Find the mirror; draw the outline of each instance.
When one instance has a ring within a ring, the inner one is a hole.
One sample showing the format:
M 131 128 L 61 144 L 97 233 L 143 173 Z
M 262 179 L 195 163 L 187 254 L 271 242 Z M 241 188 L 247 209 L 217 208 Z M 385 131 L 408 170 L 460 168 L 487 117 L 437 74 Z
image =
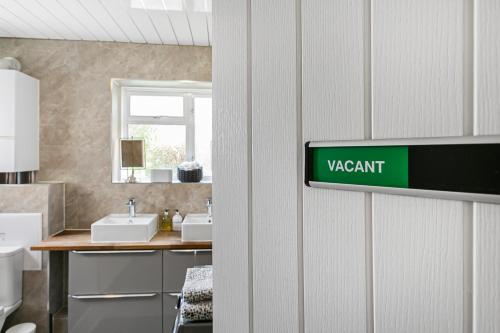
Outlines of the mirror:
M 203 173 L 202 182 L 211 182 L 212 122 L 212 99 L 211 82 L 187 81 L 154 81 L 113 79 L 112 84 L 113 111 L 112 118 L 112 182 L 117 183 L 179 182 L 194 178 L 178 177 L 178 166 L 187 161 L 196 161 Z

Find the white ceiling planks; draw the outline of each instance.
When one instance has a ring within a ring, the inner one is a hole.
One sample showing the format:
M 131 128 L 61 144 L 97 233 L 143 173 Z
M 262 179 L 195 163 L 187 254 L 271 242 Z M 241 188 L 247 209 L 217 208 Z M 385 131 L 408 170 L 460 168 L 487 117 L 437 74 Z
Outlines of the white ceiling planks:
M 15 34 L 23 34 L 32 38 L 36 36 L 41 35 L 45 38 L 49 38 L 41 32 L 34 28 L 30 23 L 26 21 L 27 17 L 25 19 L 21 19 L 2 3 L 0 3 L 0 24 L 4 23 L 6 25 L 2 25 L 5 29 Z
M 171 12 L 167 12 L 175 32 L 179 45 L 194 45 L 194 40 L 189 22 L 187 16 L 185 12 L 177 11 L 173 11 Z
M 207 28 L 207 21 L 206 14 L 201 12 L 187 12 L 187 17 L 189 25 L 191 29 L 193 40 L 194 45 L 201 45 L 206 46 L 210 45 L 209 40 L 209 36 Z
M 37 0 L 40 4 L 48 10 L 58 19 L 70 30 L 78 34 L 82 39 L 95 41 L 97 38 L 91 31 L 84 26 L 77 20 L 75 18 L 66 8 L 62 6 L 58 0 Z
M 20 14 L 24 12 L 26 16 L 32 15 L 33 19 L 29 21 L 42 32 L 44 27 L 48 27 L 63 39 L 83 39 L 77 32 L 72 30 L 50 11 L 49 11 L 38 2 L 38 0 L 25 0 L 21 1 L 13 0 L 8 1 L 6 0 L 1 0 L 0 2 L 11 8 L 11 10 L 16 11 Z M 22 9 L 17 8 L 10 3 L 16 2 Z
M 137 26 L 128 13 L 129 8 L 123 5 L 123 0 L 99 0 L 106 9 L 108 13 L 112 16 L 114 20 L 121 28 L 131 42 L 140 43 L 146 43 L 146 40 L 141 32 L 139 31 Z
M 136 9 L 129 9 L 129 14 L 136 25 L 138 29 L 144 37 L 147 43 L 156 44 L 163 44 L 163 43 L 158 32 L 146 10 Z
M 23 6 L 23 2 L 18 1 L 14 0 L 5 0 L 0 3 L 0 10 L 13 15 L 15 19 L 16 24 L 23 24 L 31 28 L 31 32 L 34 36 L 40 34 L 49 38 L 59 39 L 60 38 L 64 38 L 64 36 L 51 27 L 42 20 L 39 16 L 34 14 L 33 10 L 30 10 Z M 21 17 L 15 13 L 19 13 L 23 12 L 27 15 Z
M 118 24 L 117 24 L 112 16 L 101 2 L 100 0 L 80 0 L 80 5 L 84 7 L 90 15 L 92 15 L 101 27 L 111 36 L 113 41 L 122 42 L 130 42 L 130 40 Z
M 212 19 L 210 10 L 212 1 L 202 0 L 177 0 L 173 2 L 169 0 L 19 0 L 0 0 L 0 37 L 102 41 L 128 42 L 158 44 L 210 46 L 212 41 L 211 30 Z M 172 3 L 179 4 L 176 8 L 172 7 Z
M 208 13 L 206 14 L 207 26 L 209 41 L 209 42 L 211 46 L 213 42 L 212 31 L 212 14 L 210 13 Z
M 78 0 L 57 0 L 61 6 L 67 11 L 69 15 L 73 17 L 79 24 L 81 26 L 90 32 L 94 36 L 96 40 L 103 41 L 112 41 L 114 40 L 111 36 L 96 19 L 88 10 L 88 9 L 81 4 L 87 0 L 82 1 Z
M 167 12 L 165 11 L 153 10 L 149 10 L 148 13 L 153 23 L 156 27 L 159 34 L 164 44 L 168 44 L 179 45 L 178 40 Z

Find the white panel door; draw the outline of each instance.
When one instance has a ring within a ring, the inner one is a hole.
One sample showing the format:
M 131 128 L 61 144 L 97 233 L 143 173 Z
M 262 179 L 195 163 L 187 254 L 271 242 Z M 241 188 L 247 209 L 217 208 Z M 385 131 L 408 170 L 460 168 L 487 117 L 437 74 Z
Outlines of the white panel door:
M 374 138 L 428 137 L 435 136 L 453 136 L 462 135 L 463 123 L 462 109 L 463 105 L 463 5 L 463 1 L 435 0 L 378 0 L 372 2 L 372 20 L 373 120 Z
M 249 42 L 246 37 L 248 32 L 248 0 L 219 0 L 213 2 L 214 26 L 214 33 L 221 46 L 214 47 L 213 78 L 213 129 L 215 133 L 213 147 L 213 188 L 214 218 L 213 234 L 214 295 L 214 332 L 235 332 L 248 333 L 250 329 L 251 307 L 250 289 L 249 224 L 249 196 L 250 150 L 249 119 L 250 105 L 248 68 L 249 64 L 248 49 Z
M 500 331 L 500 205 L 480 204 L 474 204 L 474 235 L 473 242 L 474 246 L 473 261 L 474 265 L 473 276 L 473 307 L 474 311 L 473 320 L 473 333 L 495 333 Z M 500 2 L 496 0 L 475 0 L 475 79 L 474 108 L 475 114 L 474 135 L 500 135 L 500 74 L 500 41 L 498 33 L 500 26 Z
M 461 202 L 377 194 L 373 197 L 374 281 L 374 316 L 375 332 L 396 333 L 447 332 L 451 333 L 462 332 L 463 304 L 463 207 Z
M 372 2 L 372 63 L 373 139 L 448 136 L 462 136 L 464 126 L 463 99 L 464 74 L 463 67 L 464 14 L 463 2 L 443 0 L 381 0 Z M 464 308 L 463 299 L 464 279 L 463 274 L 464 256 L 463 235 L 464 225 L 463 202 L 373 194 L 373 220 L 374 320 L 375 332 L 393 333 L 447 332 L 451 333 L 462 332 Z
M 364 332 L 367 326 L 366 307 L 365 240 L 365 194 L 359 193 L 317 189 L 305 189 L 303 195 L 303 241 L 304 283 L 304 324 L 306 333 L 329 332 Z M 324 140 L 364 139 L 365 92 L 364 43 L 363 29 L 365 24 L 364 1 L 302 0 L 302 63 L 303 131 L 304 141 Z
M 252 157 L 253 183 L 252 187 L 253 271 L 254 332 L 299 332 L 298 240 L 298 215 L 299 167 L 298 160 L 302 150 L 297 139 L 299 131 L 297 96 L 297 88 L 296 9 L 293 2 L 286 0 L 252 0 L 252 110 Z
M 355 333 L 366 331 L 366 310 L 365 239 L 365 226 L 364 193 L 343 191 L 328 190 L 316 188 L 307 188 L 304 192 L 304 253 L 305 331 L 310 333 L 349 332 Z
M 499 36 L 500 26 L 500 1 L 496 0 L 475 0 L 475 7 L 475 71 L 475 134 L 482 135 L 496 135 L 500 134 L 500 96 L 499 92 L 500 86 L 500 40 Z
M 500 332 L 500 223 L 500 205 L 483 204 L 477 203 L 474 208 L 474 287 L 473 293 L 474 297 L 473 305 L 474 311 L 474 333 L 493 333 Z

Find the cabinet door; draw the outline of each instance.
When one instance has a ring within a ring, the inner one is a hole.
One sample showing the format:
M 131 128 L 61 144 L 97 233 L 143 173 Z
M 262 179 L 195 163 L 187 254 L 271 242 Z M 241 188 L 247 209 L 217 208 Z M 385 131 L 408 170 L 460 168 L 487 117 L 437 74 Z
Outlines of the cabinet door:
M 181 291 L 185 278 L 187 268 L 193 267 L 195 264 L 195 250 L 170 250 L 164 251 L 163 258 L 163 290 L 166 292 L 177 292 Z
M 15 135 L 15 103 L 16 71 L 10 70 L 0 70 L 0 119 L 3 119 L 0 122 L 0 137 L 9 137 L 13 138 Z
M 206 249 L 208 250 L 196 250 L 195 262 L 195 266 L 201 266 L 208 265 L 212 265 L 212 250 Z
M 72 251 L 69 256 L 69 279 L 68 292 L 72 295 L 119 293 L 162 292 L 162 251 Z
M 178 303 L 178 299 L 182 293 L 179 292 L 172 293 L 163 293 L 163 328 L 164 332 L 168 332 L 168 333 L 172 332 L 175 324 L 176 317 L 179 311 L 177 307 Z
M 135 333 L 139 332 L 158 333 L 162 333 L 162 296 L 159 292 L 149 294 L 131 294 L 101 295 L 69 296 L 68 303 L 68 323 L 69 333 Z

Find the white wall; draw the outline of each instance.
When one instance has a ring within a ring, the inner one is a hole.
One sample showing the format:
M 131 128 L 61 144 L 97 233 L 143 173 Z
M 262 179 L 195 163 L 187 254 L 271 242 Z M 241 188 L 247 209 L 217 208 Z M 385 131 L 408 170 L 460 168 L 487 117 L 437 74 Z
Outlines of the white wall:
M 500 15 L 500 3 L 496 0 L 276 0 L 222 0 L 214 2 L 214 84 L 216 149 L 214 159 L 215 253 L 215 332 L 450 332 L 496 333 L 500 331 L 500 205 L 309 188 L 302 186 L 302 146 L 306 141 L 487 135 L 500 135 Z

